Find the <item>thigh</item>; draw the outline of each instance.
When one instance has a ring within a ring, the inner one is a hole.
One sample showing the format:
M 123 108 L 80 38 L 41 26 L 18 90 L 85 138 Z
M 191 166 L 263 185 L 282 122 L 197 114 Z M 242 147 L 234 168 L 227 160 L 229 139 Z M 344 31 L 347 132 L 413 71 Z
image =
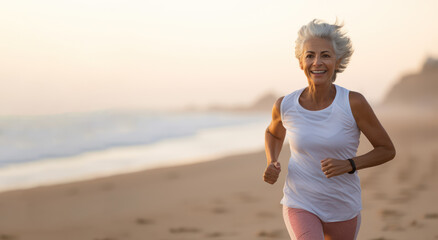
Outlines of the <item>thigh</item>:
M 356 239 L 357 235 L 356 237 L 358 231 L 360 222 L 359 217 L 359 215 L 354 218 L 346 221 L 334 222 L 322 222 L 325 239 L 326 240 L 335 240 L 339 239 L 344 240 L 352 240 Z
M 292 240 L 324 240 L 322 221 L 315 215 L 305 210 L 294 208 L 289 208 L 283 205 L 283 215 L 286 226 L 290 236 Z

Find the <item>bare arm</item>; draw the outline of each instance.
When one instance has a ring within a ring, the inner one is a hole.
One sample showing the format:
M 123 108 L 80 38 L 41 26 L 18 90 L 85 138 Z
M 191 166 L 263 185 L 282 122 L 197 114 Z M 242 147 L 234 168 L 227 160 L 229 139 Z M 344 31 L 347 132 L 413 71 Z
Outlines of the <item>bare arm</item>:
M 367 138 L 373 146 L 373 150 L 363 155 L 359 156 L 353 158 L 357 170 L 375 166 L 382 164 L 394 158 L 395 156 L 395 148 L 389 136 L 377 118 L 368 102 L 366 100 L 362 95 L 356 92 L 350 92 L 350 103 L 352 112 L 358 126 L 361 131 Z M 328 158 L 321 161 L 321 168 L 327 178 L 347 173 L 351 171 L 352 167 L 349 161 Z
M 285 138 L 286 130 L 283 126 L 281 119 L 280 107 L 283 97 L 280 97 L 276 102 L 273 107 L 272 112 L 272 120 L 265 133 L 265 149 L 267 161 L 267 167 L 264 174 L 264 181 L 265 181 L 271 184 L 275 183 L 277 181 L 279 174 L 281 170 L 280 163 L 278 162 L 278 158 Z
M 354 161 L 358 170 L 382 164 L 394 158 L 396 153 L 394 146 L 389 136 L 375 115 L 371 107 L 363 96 L 356 92 L 350 92 L 350 103 L 353 115 L 359 128 L 371 143 L 374 149 L 363 155 L 353 158 Z

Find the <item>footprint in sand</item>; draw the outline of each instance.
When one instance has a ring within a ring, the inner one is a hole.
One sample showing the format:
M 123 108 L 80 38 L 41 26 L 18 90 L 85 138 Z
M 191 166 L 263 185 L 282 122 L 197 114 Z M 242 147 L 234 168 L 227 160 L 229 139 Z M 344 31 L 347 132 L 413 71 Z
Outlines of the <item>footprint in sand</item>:
M 213 237 L 211 238 L 218 237 L 222 237 L 224 234 L 220 232 L 214 232 L 206 234 L 206 237 Z
M 396 210 L 388 209 L 384 209 L 380 211 L 380 214 L 383 219 L 397 219 L 403 216 L 404 214 L 401 212 Z
M 409 225 L 412 227 L 416 228 L 420 228 L 424 226 L 424 225 L 419 222 L 420 221 L 414 220 L 412 221 L 411 221 Z
M 216 207 L 211 210 L 211 211 L 216 214 L 223 214 L 228 212 L 229 211 L 225 208 L 221 207 Z
M 209 232 L 211 233 L 206 233 L 205 236 L 211 238 L 221 237 L 230 236 L 236 235 L 235 233 L 227 232 L 228 233 L 220 232 Z
M 146 225 L 153 224 L 154 222 L 153 220 L 144 218 L 137 218 L 135 222 L 140 225 Z
M 410 200 L 409 199 L 405 197 L 402 197 L 398 196 L 400 197 L 395 197 L 390 199 L 389 202 L 392 204 L 401 204 L 406 203 Z
M 7 234 L 0 234 L 0 240 L 13 240 L 17 239 L 15 236 Z
M 428 213 L 424 215 L 424 218 L 429 219 L 438 219 L 438 213 Z
M 423 191 L 423 190 L 427 190 L 428 188 L 428 186 L 426 184 L 422 183 L 416 185 L 416 190 Z
M 184 227 L 181 227 L 177 228 L 170 228 L 169 231 L 174 234 L 185 233 L 195 233 L 200 232 L 200 229 L 196 228 Z
M 271 231 L 260 231 L 257 235 L 258 237 L 262 237 L 277 238 L 281 238 L 283 235 L 283 230 L 273 230 Z

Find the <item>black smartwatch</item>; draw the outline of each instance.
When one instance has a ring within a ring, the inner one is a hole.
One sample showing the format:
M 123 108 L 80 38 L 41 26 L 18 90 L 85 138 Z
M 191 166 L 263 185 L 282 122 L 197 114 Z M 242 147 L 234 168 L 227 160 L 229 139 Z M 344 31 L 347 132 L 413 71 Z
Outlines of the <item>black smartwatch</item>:
M 352 171 L 348 172 L 350 174 L 354 174 L 356 171 L 356 166 L 354 161 L 352 160 L 354 159 L 348 159 L 348 160 L 350 163 L 352 167 Z

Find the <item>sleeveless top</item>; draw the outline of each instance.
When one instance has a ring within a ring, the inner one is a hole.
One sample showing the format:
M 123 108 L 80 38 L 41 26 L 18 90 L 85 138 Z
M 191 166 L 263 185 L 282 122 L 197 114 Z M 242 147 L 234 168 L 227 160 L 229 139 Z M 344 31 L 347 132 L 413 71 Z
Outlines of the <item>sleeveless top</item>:
M 333 222 L 349 220 L 358 215 L 361 209 L 361 195 L 360 182 L 357 173 L 351 174 L 347 173 L 327 179 L 321 169 L 321 160 L 328 158 L 346 160 L 355 157 L 359 143 L 360 132 L 351 111 L 349 100 L 349 90 L 336 85 L 336 96 L 330 106 L 322 110 L 313 111 L 303 108 L 299 103 L 299 98 L 305 87 L 284 97 L 280 107 L 282 123 L 288 133 L 286 135 L 290 145 L 291 155 L 288 166 L 288 172 L 284 188 L 284 196 L 280 203 L 288 207 L 303 209 L 317 215 L 323 222 Z

